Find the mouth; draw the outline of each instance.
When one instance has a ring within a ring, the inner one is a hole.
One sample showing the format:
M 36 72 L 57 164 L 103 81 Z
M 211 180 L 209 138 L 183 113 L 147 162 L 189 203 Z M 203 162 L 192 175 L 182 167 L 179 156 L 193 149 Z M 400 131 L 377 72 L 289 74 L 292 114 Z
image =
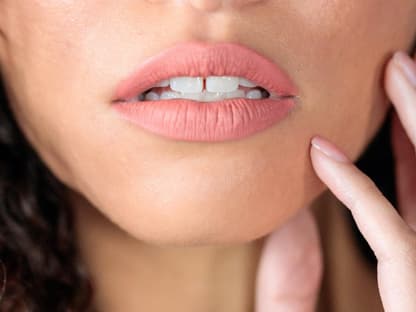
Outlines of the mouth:
M 187 99 L 202 102 L 212 102 L 235 98 L 260 99 L 286 97 L 273 93 L 249 80 L 242 77 L 224 76 L 194 77 L 184 77 L 175 77 L 158 82 L 156 85 L 142 93 L 126 100 L 128 103 L 140 101 L 151 101 L 175 99 Z
M 219 141 L 243 138 L 265 129 L 282 120 L 296 103 L 297 95 L 297 88 L 290 77 L 274 62 L 249 47 L 234 43 L 220 43 L 212 44 L 197 42 L 177 44 L 146 60 L 127 78 L 121 81 L 116 90 L 112 99 L 115 108 L 126 119 L 146 130 L 172 139 L 194 141 Z
M 271 91 L 243 77 L 223 76 L 195 77 L 188 77 L 175 77 L 157 82 L 154 86 L 139 94 L 125 100 L 120 100 L 117 102 L 124 102 L 128 103 L 144 101 L 152 101 L 176 99 L 187 99 L 202 102 L 212 102 L 226 100 L 226 99 L 243 98 L 256 100 L 267 99 L 279 99 L 296 98 L 296 95 L 281 95 Z

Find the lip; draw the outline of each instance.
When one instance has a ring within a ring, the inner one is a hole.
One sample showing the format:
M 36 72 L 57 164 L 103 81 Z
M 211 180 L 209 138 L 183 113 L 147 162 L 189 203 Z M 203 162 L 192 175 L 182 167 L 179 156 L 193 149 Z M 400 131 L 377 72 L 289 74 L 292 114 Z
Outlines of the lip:
M 273 61 L 254 50 L 246 46 L 235 43 L 206 43 L 193 41 L 177 44 L 147 59 L 128 77 L 119 83 L 112 99 L 113 106 L 122 117 L 144 129 L 158 135 L 177 140 L 194 141 L 206 141 L 213 142 L 240 139 L 254 134 L 274 125 L 286 117 L 296 104 L 298 89 L 288 74 Z M 241 98 L 228 99 L 214 102 L 201 102 L 185 99 L 173 99 L 167 100 L 127 102 L 127 100 L 153 87 L 158 82 L 176 76 L 206 77 L 211 76 L 234 76 L 243 77 L 282 97 L 257 100 Z

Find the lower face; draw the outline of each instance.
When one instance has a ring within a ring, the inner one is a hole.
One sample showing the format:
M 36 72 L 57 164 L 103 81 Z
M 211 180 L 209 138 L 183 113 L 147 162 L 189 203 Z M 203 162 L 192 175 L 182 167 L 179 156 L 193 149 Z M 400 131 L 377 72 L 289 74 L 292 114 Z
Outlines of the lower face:
M 357 159 L 381 124 L 389 107 L 382 85 L 383 67 L 393 50 L 409 48 L 416 32 L 416 4 L 414 0 L 312 1 L 238 1 L 239 5 L 212 12 L 193 7 L 186 1 L 96 1 L 6 0 L 0 2 L 0 65 L 11 107 L 19 126 L 38 154 L 58 179 L 123 230 L 140 240 L 161 244 L 201 244 L 246 242 L 267 234 L 316 198 L 325 188 L 314 173 L 309 158 L 310 138 L 317 133 L 337 143 L 353 160 Z M 291 76 L 298 88 L 301 101 L 291 115 L 272 127 L 243 139 L 224 142 L 191 142 L 168 139 L 145 131 L 121 118 L 112 107 L 111 98 L 115 87 L 131 70 L 149 57 L 178 42 L 187 40 L 218 41 L 232 41 L 251 47 L 277 63 Z

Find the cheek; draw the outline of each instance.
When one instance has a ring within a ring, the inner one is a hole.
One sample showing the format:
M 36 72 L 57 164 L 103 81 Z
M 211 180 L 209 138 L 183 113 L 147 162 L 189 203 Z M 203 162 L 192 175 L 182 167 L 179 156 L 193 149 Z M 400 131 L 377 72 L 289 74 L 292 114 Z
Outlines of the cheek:
M 301 51 L 293 60 L 294 71 L 300 81 L 306 82 L 302 87 L 304 122 L 315 132 L 327 136 L 344 149 L 351 158 L 356 159 L 379 127 L 390 105 L 383 88 L 384 67 L 393 50 L 408 49 L 415 35 L 416 23 L 416 2 L 406 0 L 395 2 L 370 0 L 355 2 L 339 0 L 317 1 L 300 4 L 298 0 L 287 4 L 292 12 L 298 28 L 290 29 L 289 44 L 295 51 Z M 301 35 L 296 36 L 301 27 L 306 31 Z M 397 10 L 400 19 L 390 13 Z

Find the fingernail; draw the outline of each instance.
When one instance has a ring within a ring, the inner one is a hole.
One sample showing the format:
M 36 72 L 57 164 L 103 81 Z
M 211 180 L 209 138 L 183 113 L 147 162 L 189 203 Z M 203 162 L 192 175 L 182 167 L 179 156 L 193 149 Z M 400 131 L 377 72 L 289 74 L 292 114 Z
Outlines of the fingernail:
M 406 77 L 411 84 L 415 87 L 416 87 L 416 64 L 414 60 L 407 54 L 401 51 L 396 51 L 393 56 L 393 59 L 399 67 Z
M 315 136 L 312 140 L 311 143 L 314 148 L 323 153 L 327 156 L 336 161 L 345 163 L 349 163 L 350 161 L 348 157 L 333 144 L 327 140 L 319 136 Z

